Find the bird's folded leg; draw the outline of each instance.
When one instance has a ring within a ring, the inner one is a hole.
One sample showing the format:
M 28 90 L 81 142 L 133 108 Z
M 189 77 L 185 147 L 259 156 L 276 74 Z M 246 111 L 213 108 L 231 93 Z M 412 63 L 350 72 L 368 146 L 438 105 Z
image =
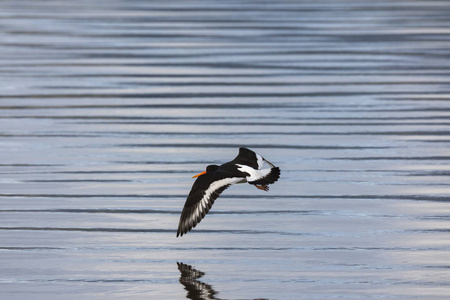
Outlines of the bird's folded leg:
M 255 187 L 261 190 L 268 191 L 269 191 L 269 189 L 268 185 L 259 185 L 255 184 Z

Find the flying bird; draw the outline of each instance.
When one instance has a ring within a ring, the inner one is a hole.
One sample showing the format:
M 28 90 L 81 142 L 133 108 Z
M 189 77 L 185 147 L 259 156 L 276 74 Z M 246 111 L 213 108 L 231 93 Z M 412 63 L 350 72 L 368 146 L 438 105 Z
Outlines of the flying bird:
M 234 184 L 247 182 L 264 191 L 269 191 L 268 185 L 277 181 L 280 176 L 280 169 L 255 152 L 246 148 L 239 148 L 239 154 L 231 161 L 220 165 L 208 165 L 205 171 L 192 177 L 197 179 L 194 183 L 183 208 L 178 226 L 177 237 L 185 234 L 197 225 L 205 216 L 211 208 L 214 202 L 225 189 Z

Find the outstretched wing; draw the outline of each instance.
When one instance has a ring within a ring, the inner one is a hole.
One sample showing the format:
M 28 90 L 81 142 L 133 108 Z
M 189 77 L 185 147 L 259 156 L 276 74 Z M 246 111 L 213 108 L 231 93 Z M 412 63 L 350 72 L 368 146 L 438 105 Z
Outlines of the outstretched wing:
M 223 191 L 231 185 L 242 180 L 242 178 L 235 178 L 225 177 L 218 171 L 213 172 L 208 172 L 207 174 L 199 176 L 194 183 L 185 203 L 179 222 L 177 234 L 177 237 L 186 233 L 196 226 L 205 216 L 209 211 L 215 201 Z
M 229 163 L 237 164 L 246 165 L 251 167 L 258 170 L 259 166 L 258 160 L 262 165 L 262 161 L 263 159 L 260 155 L 253 151 L 246 148 L 239 148 L 239 153 L 234 160 L 233 160 Z
M 250 175 L 251 176 L 247 177 L 247 182 L 251 184 L 262 185 L 272 184 L 278 180 L 280 176 L 280 171 L 279 167 L 275 167 L 268 169 L 256 170 L 247 170 L 248 172 L 249 171 Z M 241 168 L 240 169 L 245 171 L 246 170 Z
M 254 169 L 258 169 L 260 170 L 265 168 L 269 166 L 269 167 L 273 168 L 275 166 L 264 158 L 259 154 L 249 149 L 245 148 L 239 148 L 239 153 L 234 160 L 233 159 L 230 163 L 250 166 Z
M 271 184 L 278 180 L 280 176 L 280 169 L 262 157 L 262 156 L 255 152 L 246 148 L 240 148 L 238 156 L 231 162 L 235 164 L 239 167 L 238 170 L 248 174 L 246 178 L 248 183 L 253 184 L 264 185 Z

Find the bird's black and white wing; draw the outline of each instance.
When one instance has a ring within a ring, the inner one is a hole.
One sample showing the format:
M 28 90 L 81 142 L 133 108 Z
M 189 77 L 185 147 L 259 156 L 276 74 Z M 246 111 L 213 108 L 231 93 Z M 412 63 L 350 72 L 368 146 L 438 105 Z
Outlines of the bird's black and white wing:
M 252 184 L 263 185 L 271 184 L 275 182 L 279 179 L 280 175 L 280 169 L 265 159 L 257 153 L 246 148 L 240 148 L 238 156 L 231 162 L 238 166 L 238 170 L 249 175 L 246 178 L 248 183 Z
M 219 171 L 206 174 L 209 176 L 203 175 L 198 177 L 194 183 L 185 203 L 179 222 L 177 236 L 181 236 L 189 231 L 197 225 L 205 216 L 208 213 L 215 201 L 223 191 L 231 185 L 237 183 L 243 179 L 241 178 L 235 177 L 227 177 Z

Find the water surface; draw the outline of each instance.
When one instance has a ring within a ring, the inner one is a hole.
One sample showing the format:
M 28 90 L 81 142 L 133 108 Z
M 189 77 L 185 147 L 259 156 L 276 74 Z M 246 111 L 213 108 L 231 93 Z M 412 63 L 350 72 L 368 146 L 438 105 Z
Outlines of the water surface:
M 447 299 L 450 292 L 450 206 L 449 168 L 450 118 L 450 3 L 446 1 L 233 1 L 157 2 L 121 1 L 72 2 L 56 1 L 1 1 L 0 12 L 0 296 L 6 299 L 215 299 Z M 234 158 L 240 145 L 253 149 L 281 168 L 283 177 L 266 193 L 246 184 L 234 186 L 223 193 L 203 222 L 181 239 L 175 237 L 180 212 L 193 181 L 191 176 L 204 170 L 206 165 L 223 163 Z

